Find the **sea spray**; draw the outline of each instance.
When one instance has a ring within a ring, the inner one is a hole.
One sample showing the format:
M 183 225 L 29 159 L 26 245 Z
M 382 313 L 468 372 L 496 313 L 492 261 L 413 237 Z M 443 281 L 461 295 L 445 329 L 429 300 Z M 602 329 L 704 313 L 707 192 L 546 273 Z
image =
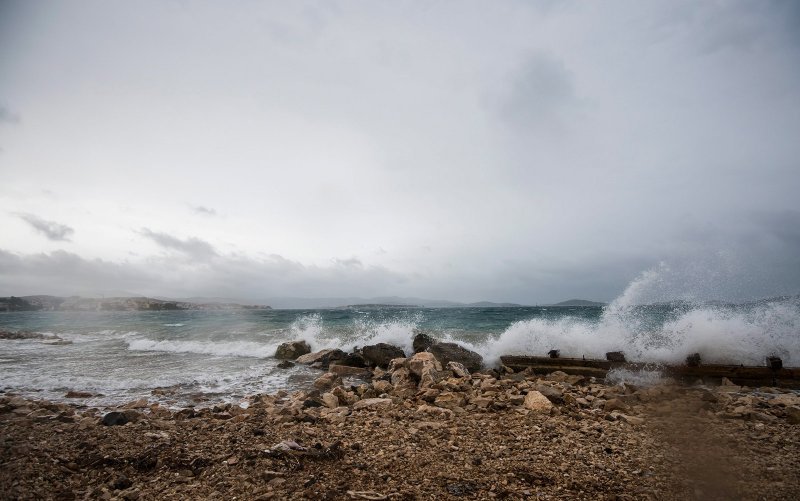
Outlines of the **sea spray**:
M 690 302 L 691 294 L 669 291 L 676 283 L 670 267 L 662 263 L 656 268 L 644 272 L 632 282 L 618 298 L 604 308 L 598 319 L 588 319 L 567 315 L 556 318 L 538 317 L 514 322 L 498 336 L 487 339 L 484 343 L 473 344 L 473 348 L 483 355 L 488 365 L 498 364 L 500 356 L 508 354 L 543 355 L 553 349 L 559 349 L 562 356 L 573 357 L 602 358 L 609 351 L 624 351 L 628 359 L 639 362 L 682 363 L 690 353 L 701 353 L 705 362 L 753 365 L 763 365 L 766 356 L 775 355 L 782 357 L 785 366 L 800 366 L 800 297 L 786 297 L 741 304 Z M 669 300 L 654 304 L 647 303 L 657 298 Z
M 419 321 L 419 315 L 412 315 L 408 318 L 395 318 L 383 321 L 359 318 L 353 319 L 349 322 L 335 326 L 326 326 L 320 314 L 316 313 L 299 317 L 291 326 L 289 330 L 291 339 L 307 341 L 314 351 L 327 348 L 336 348 L 348 351 L 370 344 L 383 343 L 391 344 L 400 347 L 408 354 L 412 353 L 412 342 L 414 330 Z

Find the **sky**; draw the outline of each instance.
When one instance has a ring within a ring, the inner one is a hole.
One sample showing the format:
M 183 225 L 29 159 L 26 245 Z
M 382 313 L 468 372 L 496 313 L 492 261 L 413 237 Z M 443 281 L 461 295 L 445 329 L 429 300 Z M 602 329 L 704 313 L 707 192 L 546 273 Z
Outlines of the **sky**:
M 800 3 L 792 1 L 638 1 L 593 2 L 517 1 L 282 2 L 108 1 L 38 2 L 0 0 L 0 295 L 125 293 L 174 297 L 210 296 L 254 299 L 275 297 L 414 296 L 462 301 L 493 300 L 539 305 L 576 297 L 609 302 L 646 273 L 652 298 L 745 299 L 800 293 Z

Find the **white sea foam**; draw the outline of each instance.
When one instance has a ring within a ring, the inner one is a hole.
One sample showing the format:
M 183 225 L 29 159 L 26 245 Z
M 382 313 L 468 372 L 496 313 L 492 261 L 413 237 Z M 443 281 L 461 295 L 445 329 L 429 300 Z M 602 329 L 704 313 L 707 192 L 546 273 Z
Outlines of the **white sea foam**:
M 147 339 L 132 339 L 127 342 L 130 351 L 144 351 L 178 353 L 189 353 L 219 356 L 252 357 L 272 357 L 278 345 L 248 341 L 239 341 L 229 340 L 221 342 L 201 341 L 166 340 L 158 341 Z
M 375 321 L 358 320 L 337 330 L 324 325 L 321 316 L 316 313 L 298 318 L 292 325 L 290 329 L 291 339 L 308 341 L 313 351 L 329 348 L 337 348 L 347 351 L 369 344 L 386 343 L 400 347 L 409 355 L 412 351 L 412 342 L 415 329 L 418 323 L 418 318 L 404 319 L 396 319 L 381 322 Z
M 182 327 L 186 324 L 182 323 L 166 323 L 162 325 L 168 327 Z

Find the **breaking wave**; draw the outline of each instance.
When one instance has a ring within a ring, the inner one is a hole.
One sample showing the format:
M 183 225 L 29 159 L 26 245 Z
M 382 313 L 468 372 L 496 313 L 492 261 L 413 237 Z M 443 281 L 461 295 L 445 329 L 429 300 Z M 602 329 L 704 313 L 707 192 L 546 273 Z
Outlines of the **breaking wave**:
M 644 362 L 682 363 L 689 354 L 700 353 L 705 362 L 762 365 L 767 356 L 776 355 L 782 358 L 786 366 L 800 365 L 800 297 L 787 297 L 747 304 L 711 304 L 681 300 L 645 306 L 643 299 L 664 293 L 658 289 L 667 281 L 664 276 L 670 270 L 663 265 L 658 268 L 646 271 L 630 284 L 620 297 L 606 307 L 599 319 L 591 320 L 569 316 L 558 318 L 536 318 L 514 322 L 500 336 L 470 347 L 484 355 L 487 364 L 497 364 L 501 355 L 512 354 L 544 355 L 551 349 L 559 349 L 562 356 L 572 357 L 603 358 L 608 351 L 624 351 L 628 360 Z

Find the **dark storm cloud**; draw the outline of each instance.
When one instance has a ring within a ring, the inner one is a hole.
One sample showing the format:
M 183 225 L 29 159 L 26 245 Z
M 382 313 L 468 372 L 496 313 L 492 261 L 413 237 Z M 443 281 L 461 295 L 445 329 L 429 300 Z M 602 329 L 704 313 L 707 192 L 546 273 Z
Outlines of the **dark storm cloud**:
M 176 250 L 196 259 L 205 260 L 217 256 L 217 252 L 211 244 L 196 237 L 192 237 L 182 240 L 166 233 L 159 232 L 155 232 L 147 228 L 142 228 L 139 233 L 148 238 L 160 246 L 167 249 Z
M 45 220 L 35 215 L 27 213 L 17 213 L 15 215 L 26 222 L 38 232 L 42 234 L 52 241 L 70 241 L 69 236 L 74 233 L 74 229 L 66 225 L 52 221 Z
M 0 103 L 0 123 L 5 123 L 16 124 L 20 122 L 21 118 L 19 114 L 13 111 Z

